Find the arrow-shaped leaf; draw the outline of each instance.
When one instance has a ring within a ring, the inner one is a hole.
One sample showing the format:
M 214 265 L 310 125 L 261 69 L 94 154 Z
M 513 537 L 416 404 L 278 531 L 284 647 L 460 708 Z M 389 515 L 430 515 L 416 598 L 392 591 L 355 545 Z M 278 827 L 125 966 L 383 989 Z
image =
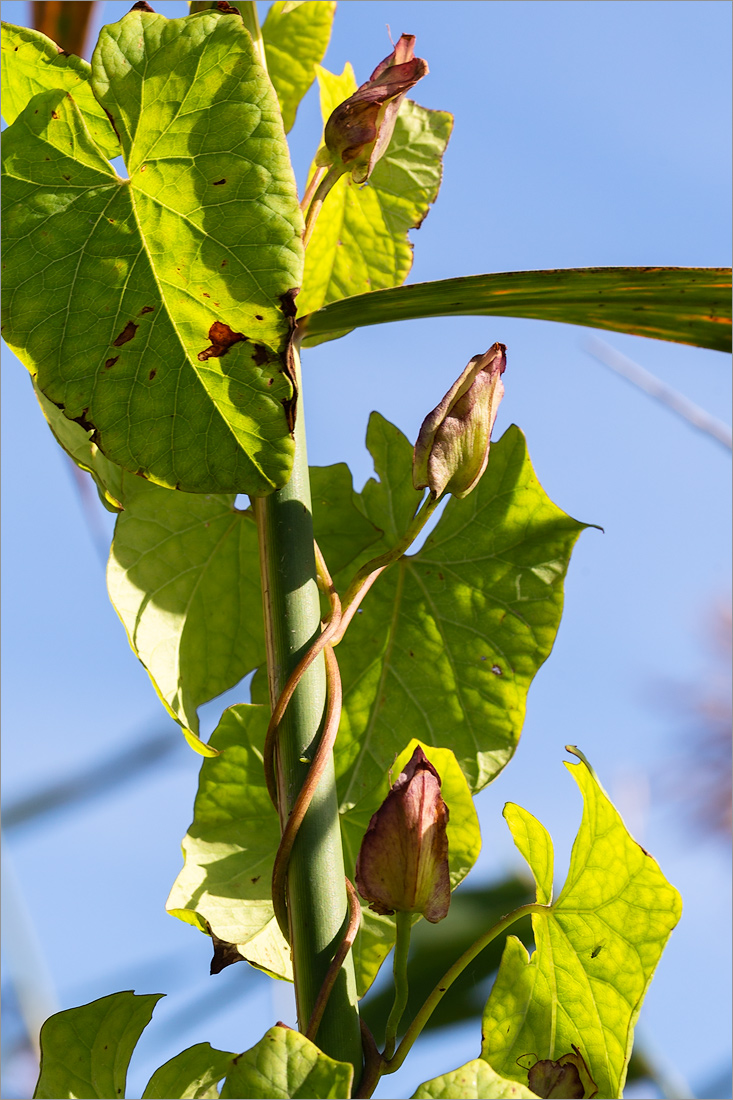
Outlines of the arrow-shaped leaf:
M 5 337 L 34 375 L 47 398 L 93 434 L 92 440 L 111 461 L 163 485 L 199 492 L 270 492 L 287 481 L 292 463 L 294 400 L 289 353 L 293 291 L 301 284 L 301 217 L 276 97 L 239 16 L 209 11 L 178 20 L 136 10 L 103 30 L 92 63 L 92 90 L 116 126 L 130 179 L 120 179 L 99 150 L 76 103 L 62 90 L 37 95 L 7 131 L 4 139 L 5 203 Z
M 544 827 L 524 809 L 509 803 L 504 813 L 517 845 L 529 863 L 536 878 L 538 902 L 548 907 L 532 914 L 536 950 L 531 959 L 518 938 L 508 937 L 499 972 L 484 1012 L 482 1057 L 502 1076 L 526 1085 L 527 1074 L 516 1061 L 529 1053 L 536 1059 L 558 1060 L 577 1047 L 602 1098 L 621 1097 L 639 1009 L 666 942 L 682 911 L 678 892 L 666 880 L 654 859 L 633 840 L 582 754 L 570 749 L 582 762 L 566 765 L 581 789 L 584 801 L 583 819 L 573 849 L 567 880 L 558 900 L 551 902 L 552 846 Z
M 715 268 L 632 268 L 616 267 L 494 273 L 397 287 L 333 301 L 298 322 L 299 339 L 307 345 L 361 326 L 426 317 L 475 315 L 526 317 L 596 327 L 726 351 L 731 350 L 731 269 Z
M 232 1068 L 237 1055 L 212 1048 L 209 1043 L 199 1043 L 185 1050 L 168 1061 L 153 1074 L 144 1091 L 142 1100 L 208 1100 L 219 1100 L 218 1084 Z

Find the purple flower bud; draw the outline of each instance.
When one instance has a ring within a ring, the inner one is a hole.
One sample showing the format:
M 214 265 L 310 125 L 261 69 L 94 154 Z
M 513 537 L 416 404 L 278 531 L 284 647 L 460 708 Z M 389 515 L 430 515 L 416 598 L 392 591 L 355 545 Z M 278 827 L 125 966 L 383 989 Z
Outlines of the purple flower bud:
M 391 54 L 378 65 L 367 82 L 361 85 L 355 93 L 336 108 L 328 119 L 325 129 L 325 149 L 319 153 L 318 164 L 340 164 L 344 171 L 350 171 L 355 183 L 364 183 L 369 177 L 375 165 L 389 145 L 400 105 L 405 95 L 429 70 L 425 60 L 413 57 L 415 36 L 403 34 Z
M 449 811 L 440 793 L 441 778 L 419 745 L 381 806 L 372 817 L 360 849 L 356 866 L 356 887 L 375 912 L 384 915 L 397 911 L 423 914 L 427 920 L 436 923 L 447 915 L 450 903 L 447 826 Z
M 473 357 L 461 375 L 440 403 L 424 420 L 414 449 L 413 460 L 413 483 L 416 489 L 429 488 L 436 498 L 446 491 L 462 499 L 474 489 L 488 463 L 491 434 L 504 389 L 501 377 L 506 367 L 506 346 L 496 342 L 485 354 Z

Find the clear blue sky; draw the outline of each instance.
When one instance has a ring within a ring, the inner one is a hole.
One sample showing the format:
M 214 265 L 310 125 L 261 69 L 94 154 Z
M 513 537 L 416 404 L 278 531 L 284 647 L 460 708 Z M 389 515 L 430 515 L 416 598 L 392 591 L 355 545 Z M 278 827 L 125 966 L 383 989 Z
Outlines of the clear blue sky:
M 527 719 L 516 758 L 479 800 L 484 844 L 479 873 L 492 878 L 521 865 L 500 814 L 504 801 L 518 801 L 542 821 L 555 839 L 560 885 L 582 809 L 563 764 L 565 743 L 580 745 L 638 837 L 682 894 L 686 909 L 657 973 L 639 1023 L 639 1035 L 702 1096 L 709 1080 L 730 1066 L 730 851 L 698 837 L 669 799 L 662 777 L 682 750 L 694 754 L 678 690 L 704 691 L 716 669 L 705 643 L 711 608 L 730 597 L 730 454 L 594 361 L 584 349 L 590 330 L 535 321 L 468 318 L 372 327 L 304 354 L 304 383 L 311 463 L 350 462 L 358 487 L 371 472 L 363 441 L 369 411 L 376 408 L 414 439 L 420 423 L 472 355 L 499 339 L 508 346 L 506 390 L 494 438 L 514 421 L 524 430 L 537 474 L 552 499 L 571 515 L 606 529 L 583 534 L 569 569 L 565 612 L 556 647 L 530 691 Z M 391 49 L 386 31 L 413 33 L 432 71 L 414 92 L 418 102 L 456 114 L 441 194 L 415 240 L 414 281 L 493 271 L 608 265 L 720 266 L 730 264 L 730 5 L 709 0 L 396 2 L 341 2 L 326 65 L 338 72 L 349 59 L 361 81 Z M 180 840 L 189 825 L 199 762 L 181 741 L 179 749 L 141 780 L 36 827 L 7 833 L 7 845 L 61 1008 L 123 989 L 170 994 L 158 1007 L 130 1076 L 129 1095 L 138 1095 L 154 1066 L 195 1041 L 237 1051 L 256 1042 L 271 1021 L 291 1018 L 287 998 L 274 1004 L 268 980 L 242 965 L 208 978 L 209 940 L 164 913 L 165 898 L 180 867 Z M 41 786 L 84 768 L 168 722 L 106 596 L 104 574 L 72 475 L 37 409 L 26 370 L 5 349 L 3 365 L 3 792 L 6 805 Z M 710 412 L 730 421 L 730 362 L 720 353 L 608 333 L 600 336 Z M 440 1044 L 430 1039 L 377 1095 L 409 1096 L 419 1081 L 477 1056 L 479 1023 Z M 300 182 L 321 133 L 314 92 L 302 106 L 291 144 Z M 3 18 L 27 24 L 29 4 L 6 0 Z M 207 733 L 238 692 L 205 707 Z M 221 1002 L 186 1019 L 177 1016 L 204 994 Z M 121 17 L 130 3 L 102 4 L 105 23 Z M 187 13 L 187 4 L 152 3 L 171 18 Z M 111 534 L 112 517 L 98 509 L 100 527 Z

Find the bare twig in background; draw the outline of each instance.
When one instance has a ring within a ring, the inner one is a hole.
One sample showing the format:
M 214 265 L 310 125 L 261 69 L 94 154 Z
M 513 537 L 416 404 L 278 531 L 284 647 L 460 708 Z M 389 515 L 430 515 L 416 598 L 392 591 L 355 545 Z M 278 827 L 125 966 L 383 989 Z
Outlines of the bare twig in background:
M 584 346 L 586 351 L 598 360 L 683 418 L 695 428 L 709 435 L 729 450 L 733 450 L 733 434 L 730 427 L 693 403 L 678 391 L 668 386 L 654 375 L 618 351 L 601 339 L 595 337 L 588 340 Z

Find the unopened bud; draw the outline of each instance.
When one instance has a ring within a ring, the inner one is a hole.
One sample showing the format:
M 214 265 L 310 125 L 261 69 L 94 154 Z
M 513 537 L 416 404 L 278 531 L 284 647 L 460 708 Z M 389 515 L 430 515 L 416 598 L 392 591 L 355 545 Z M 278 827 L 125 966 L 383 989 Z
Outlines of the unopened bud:
M 355 93 L 336 108 L 328 119 L 325 129 L 325 148 L 319 151 L 317 163 L 322 166 L 336 164 L 351 172 L 354 182 L 363 183 L 368 179 L 375 165 L 386 150 L 391 139 L 400 105 L 406 93 L 429 71 L 427 62 L 413 56 L 415 36 L 402 34 L 391 54 L 378 65 L 367 82 L 361 85 Z
M 472 358 L 461 375 L 440 403 L 425 419 L 421 427 L 413 453 L 413 484 L 416 489 L 429 488 L 436 498 L 446 491 L 461 499 L 467 496 L 476 486 L 488 463 L 491 434 L 504 389 L 501 377 L 506 367 L 506 346 L 496 342 L 486 353 Z
M 423 914 L 427 920 L 436 923 L 447 915 L 450 903 L 447 826 L 449 811 L 440 793 L 441 778 L 419 745 L 381 806 L 372 817 L 360 849 L 356 866 L 356 883 L 358 891 L 370 904 L 370 908 L 383 916 L 397 911 Z

